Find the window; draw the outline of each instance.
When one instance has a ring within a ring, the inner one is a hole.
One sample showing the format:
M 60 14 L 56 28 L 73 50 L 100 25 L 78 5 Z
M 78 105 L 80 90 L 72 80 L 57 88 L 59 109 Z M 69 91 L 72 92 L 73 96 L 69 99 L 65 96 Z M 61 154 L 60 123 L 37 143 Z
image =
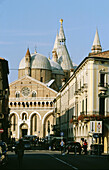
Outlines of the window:
M 16 116 L 14 114 L 14 122 L 13 127 L 13 131 L 15 131 L 16 127 Z
M 50 121 L 48 119 L 48 133 L 50 133 Z
M 40 81 L 43 82 L 43 77 L 41 77 Z
M 104 77 L 105 75 L 104 74 L 100 74 L 100 84 L 103 88 L 104 86 Z
M 36 91 L 33 91 L 32 93 L 32 97 L 36 97 Z
M 77 119 L 78 117 L 78 103 L 77 105 Z
M 20 92 L 16 92 L 16 98 L 19 98 L 20 96 Z
M 86 116 L 87 114 L 87 97 L 86 99 Z
M 82 114 L 84 114 L 84 100 L 82 100 Z
M 34 122 L 34 130 L 37 131 L 37 115 L 35 115 Z
M 17 130 L 16 129 L 16 117 L 14 113 L 11 118 L 11 123 L 13 131 Z
M 24 113 L 22 115 L 22 120 L 27 120 L 27 115 L 28 114 Z
M 104 97 L 100 97 L 99 100 L 99 113 L 100 115 L 104 115 L 105 113 L 105 98 Z

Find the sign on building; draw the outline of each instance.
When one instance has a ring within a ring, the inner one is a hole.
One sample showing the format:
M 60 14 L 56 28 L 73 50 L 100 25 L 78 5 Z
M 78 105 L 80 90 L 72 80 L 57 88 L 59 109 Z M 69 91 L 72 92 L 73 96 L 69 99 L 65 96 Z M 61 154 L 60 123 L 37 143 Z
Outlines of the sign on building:
M 102 121 L 90 121 L 90 133 L 102 133 Z
M 64 132 L 61 132 L 60 135 L 63 136 L 64 136 Z

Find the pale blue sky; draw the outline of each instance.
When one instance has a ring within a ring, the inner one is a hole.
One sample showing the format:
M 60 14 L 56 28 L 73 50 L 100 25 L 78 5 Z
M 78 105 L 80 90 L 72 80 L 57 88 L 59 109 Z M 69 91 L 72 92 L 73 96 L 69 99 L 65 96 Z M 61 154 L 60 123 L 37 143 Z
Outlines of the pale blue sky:
M 16 80 L 18 76 L 18 70 L 10 70 L 13 69 L 18 69 L 20 61 L 25 55 L 27 49 L 29 46 L 31 54 L 34 50 L 37 45 L 37 52 L 42 54 L 48 57 L 48 53 L 52 56 L 52 51 L 57 31 L 60 27 L 60 23 L 59 21 L 62 17 L 63 21 L 63 25 L 66 38 L 66 42 L 69 53 L 73 62 L 79 64 L 88 54 L 91 50 L 91 46 L 92 46 L 95 34 L 96 28 L 97 27 L 103 51 L 108 50 L 109 48 L 109 1 L 107 0 L 0 0 L 0 56 L 8 60 L 10 72 L 9 77 L 9 82 Z

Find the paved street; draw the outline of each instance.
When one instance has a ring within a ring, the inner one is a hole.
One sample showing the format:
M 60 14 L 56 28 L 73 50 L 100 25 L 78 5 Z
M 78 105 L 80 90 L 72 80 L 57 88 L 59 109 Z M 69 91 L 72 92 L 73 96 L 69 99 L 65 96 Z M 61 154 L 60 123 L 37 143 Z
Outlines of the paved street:
M 105 169 L 109 169 L 109 161 L 108 161 L 106 156 L 96 156 L 80 155 L 76 155 L 72 154 L 72 153 L 68 155 L 69 154 L 62 155 L 61 156 L 60 151 L 47 151 L 41 150 L 43 151 L 36 150 L 38 151 L 25 151 L 25 153 L 24 155 L 21 169 L 27 169 L 32 170 L 37 169 L 35 170 L 48 169 L 53 170 L 57 169 L 61 170 L 60 169 L 66 170 L 73 169 L 75 170 L 80 169 L 99 169 L 103 170 Z M 19 169 L 19 163 L 18 165 L 17 154 L 16 156 L 14 152 L 9 152 L 9 158 L 7 167 L 3 168 L 6 169 L 11 169 L 11 170 L 15 169 Z

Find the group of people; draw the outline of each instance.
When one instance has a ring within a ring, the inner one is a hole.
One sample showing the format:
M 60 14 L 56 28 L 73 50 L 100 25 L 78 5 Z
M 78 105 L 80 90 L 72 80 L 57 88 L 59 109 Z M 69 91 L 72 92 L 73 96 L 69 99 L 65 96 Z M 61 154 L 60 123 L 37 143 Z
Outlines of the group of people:
M 87 150 L 88 144 L 86 140 L 82 140 L 81 148 L 83 149 L 84 154 L 87 154 Z M 62 139 L 60 143 L 61 149 L 61 154 L 64 154 L 65 152 L 65 143 Z

